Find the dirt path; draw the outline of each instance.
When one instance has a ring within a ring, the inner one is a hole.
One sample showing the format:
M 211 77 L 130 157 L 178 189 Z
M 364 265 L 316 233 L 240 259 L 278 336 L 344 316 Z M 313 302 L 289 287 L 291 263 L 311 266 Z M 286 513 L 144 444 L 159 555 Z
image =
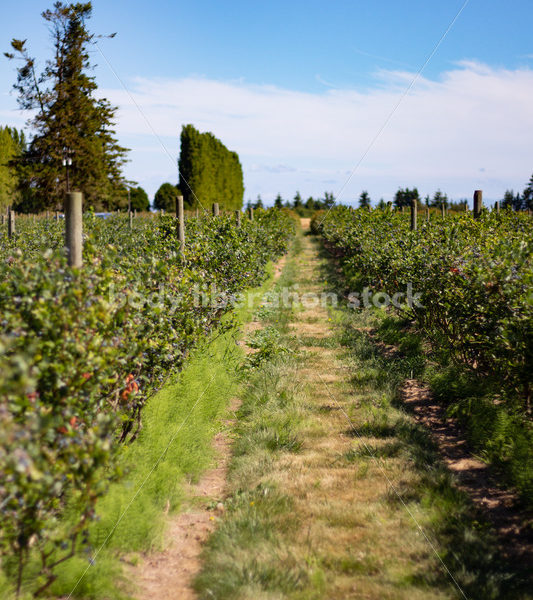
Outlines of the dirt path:
M 240 400 L 235 398 L 228 410 L 228 417 L 223 421 L 224 429 L 215 436 L 213 443 L 216 456 L 214 467 L 205 472 L 198 483 L 189 485 L 186 494 L 188 499 L 184 510 L 168 519 L 165 535 L 165 549 L 161 552 L 145 555 L 139 566 L 132 569 L 131 575 L 137 586 L 136 599 L 141 600 L 150 600 L 154 598 L 161 600 L 194 600 L 196 595 L 191 586 L 193 580 L 201 568 L 200 555 L 204 544 L 216 526 L 216 520 L 224 511 L 224 502 L 227 486 L 226 482 L 228 466 L 231 456 L 231 444 L 230 433 L 235 423 L 236 415 L 240 405 Z M 277 281 L 281 274 L 287 258 L 283 257 L 274 265 L 273 282 Z M 252 321 L 244 325 L 243 330 L 244 337 L 259 326 L 258 322 Z
M 169 518 L 166 534 L 166 547 L 164 551 L 147 555 L 139 566 L 135 568 L 133 575 L 138 587 L 137 599 L 142 600 L 156 598 L 160 600 L 191 600 L 196 597 L 190 585 L 201 566 L 199 557 L 204 543 L 215 526 L 214 516 L 222 511 L 226 484 L 226 476 L 230 453 L 230 443 L 226 432 L 221 432 L 215 436 L 214 447 L 217 454 L 216 465 L 204 474 L 198 484 L 188 487 L 189 506 L 185 511 Z M 236 400 L 228 412 L 234 416 L 225 421 L 226 428 L 231 429 L 239 404 Z
M 141 570 L 140 599 L 196 598 L 189 585 L 200 569 L 206 582 L 202 598 L 255 600 L 316 599 L 419 600 L 453 598 L 528 598 L 527 594 L 513 595 L 514 575 L 500 566 L 491 531 L 480 525 L 469 501 L 456 491 L 457 486 L 420 427 L 429 425 L 394 406 L 398 390 L 381 352 L 364 333 L 372 329 L 371 317 L 348 315 L 317 300 L 329 286 L 327 260 L 319 255 L 318 242 L 304 235 L 300 253 L 289 260 L 300 296 L 306 295 L 306 304 L 292 311 L 282 337 L 296 349 L 288 377 L 302 395 L 295 406 L 285 399 L 283 390 L 272 395 L 281 399 L 274 413 L 261 412 L 245 431 L 251 450 L 232 471 L 232 484 L 226 484 L 229 449 L 227 434 L 218 436 L 219 462 L 191 492 L 191 508 L 171 519 L 166 552 L 148 557 Z M 198 559 L 204 543 L 216 526 L 221 537 L 202 565 Z M 413 384 L 404 399 L 415 412 L 426 410 Z M 209 510 L 228 494 L 234 501 L 231 509 Z M 276 387 L 275 371 L 266 372 L 267 386 Z M 267 327 L 281 327 L 275 315 Z M 470 461 L 463 446 L 464 455 L 454 459 Z M 295 427 L 283 429 L 287 418 Z M 225 424 L 232 429 L 234 415 Z M 257 409 L 266 411 L 263 399 Z

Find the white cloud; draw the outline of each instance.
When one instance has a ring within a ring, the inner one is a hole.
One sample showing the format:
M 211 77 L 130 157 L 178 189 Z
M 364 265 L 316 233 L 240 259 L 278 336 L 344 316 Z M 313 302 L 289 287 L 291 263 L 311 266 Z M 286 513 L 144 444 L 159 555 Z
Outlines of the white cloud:
M 137 78 L 130 85 L 131 93 L 172 156 L 167 156 L 126 92 L 112 88 L 100 92 L 120 107 L 118 130 L 122 142 L 137 150 L 133 151 L 129 175 L 143 183 L 143 176 L 153 182 L 157 170 L 164 177 L 173 172 L 179 144 L 179 133 L 183 124 L 191 123 L 203 131 L 211 131 L 229 147 L 239 153 L 245 170 L 246 197 L 273 198 L 278 191 L 288 197 L 298 188 L 304 195 L 320 194 L 326 189 L 336 192 L 377 134 L 414 75 L 410 72 L 380 70 L 376 75 L 376 86 L 372 90 L 332 89 L 313 94 L 264 85 L 217 81 L 194 77 L 175 80 Z M 437 81 L 421 78 L 400 105 L 360 166 L 341 199 L 348 202 L 366 188 L 375 199 L 391 196 L 399 186 L 418 186 L 424 194 L 439 188 L 456 197 L 470 197 L 474 189 L 483 188 L 487 198 L 499 198 L 507 187 L 521 188 L 533 170 L 533 147 L 531 143 L 533 116 L 530 106 L 533 93 L 533 71 L 527 68 L 512 70 L 497 69 L 471 61 L 464 61 L 445 73 Z

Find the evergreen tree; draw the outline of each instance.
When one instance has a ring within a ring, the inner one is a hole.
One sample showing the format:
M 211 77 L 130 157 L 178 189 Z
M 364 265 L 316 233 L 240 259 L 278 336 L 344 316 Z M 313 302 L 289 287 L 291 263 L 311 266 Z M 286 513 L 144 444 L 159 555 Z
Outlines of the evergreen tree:
M 369 208 L 371 205 L 371 200 L 369 195 L 367 191 L 365 190 L 360 194 L 359 201 L 359 208 Z
M 435 192 L 433 197 L 430 202 L 430 206 L 436 208 L 443 209 L 441 207 L 448 208 L 449 204 L 448 198 L 446 194 L 442 193 L 440 189 Z
M 313 197 L 309 197 L 305 203 L 305 208 L 309 210 L 315 210 L 316 208 L 316 203 Z
M 524 205 L 524 198 L 520 196 L 520 193 L 514 194 L 514 190 L 506 190 L 501 204 L 503 208 L 518 211 L 523 209 Z M 524 191 L 524 195 L 527 193 Z
M 15 204 L 21 198 L 17 192 L 18 188 L 18 178 L 14 164 L 21 155 L 25 147 L 25 137 L 23 132 L 6 126 L 7 127 L 0 127 L 0 211 L 4 212 L 7 207 Z
M 253 206 L 254 210 L 259 209 L 263 209 L 264 207 L 262 199 L 260 195 L 261 194 L 258 194 L 257 199 Z
M 303 206 L 303 202 L 299 191 L 297 191 L 294 197 L 293 204 L 293 208 L 296 209 L 300 208 Z
M 21 186 L 35 190 L 37 203 L 40 209 L 60 206 L 67 188 L 79 190 L 85 194 L 85 205 L 112 204 L 123 187 L 122 168 L 127 150 L 117 144 L 113 127 L 116 109 L 107 100 L 94 97 L 97 87 L 94 77 L 87 74 L 92 68 L 88 54 L 97 37 L 88 31 L 85 24 L 92 14 L 92 3 L 67 4 L 56 2 L 53 9 L 41 13 L 49 27 L 54 47 L 54 57 L 47 61 L 43 74 L 37 75 L 35 68 L 36 61 L 29 54 L 23 40 L 13 39 L 11 45 L 15 53 L 5 53 L 9 59 L 17 57 L 24 63 L 18 69 L 18 79 L 14 87 L 18 94 L 20 108 L 36 112 L 29 122 L 35 133 L 18 166 Z
M 408 188 L 403 189 L 399 188 L 395 195 L 394 204 L 398 209 L 402 207 L 410 207 L 412 199 L 416 199 L 420 203 L 420 198 L 419 193 L 416 187 L 411 190 Z
M 274 207 L 278 209 L 281 209 L 283 206 L 283 200 L 280 194 L 278 193 L 275 199 L 274 203 Z
M 180 185 L 184 198 L 184 202 L 187 206 L 194 207 L 199 203 L 208 209 L 213 202 L 218 202 L 220 207 L 229 210 L 242 208 L 244 189 L 242 168 L 237 153 L 229 151 L 212 133 L 201 133 L 191 125 L 185 125 L 182 129 L 180 140 L 180 156 L 179 161 Z
M 323 201 L 325 209 L 330 209 L 335 203 L 335 199 L 333 193 L 331 193 L 325 192 L 325 196 Z
M 528 183 L 528 184 L 524 190 L 522 197 L 521 205 L 523 210 L 527 210 L 528 208 L 533 211 L 533 174 Z
M 378 203 L 377 206 L 377 208 L 383 210 L 385 209 L 387 205 L 384 200 L 385 199 L 381 198 Z
M 179 189 L 174 185 L 168 182 L 162 184 L 157 191 L 154 197 L 154 201 L 153 205 L 155 210 L 164 210 L 168 212 L 174 212 L 176 209 L 177 196 L 181 195 Z
M 136 210 L 141 212 L 150 210 L 150 204 L 148 196 L 146 192 L 142 187 L 138 186 L 139 187 L 131 188 L 130 193 L 131 210 Z

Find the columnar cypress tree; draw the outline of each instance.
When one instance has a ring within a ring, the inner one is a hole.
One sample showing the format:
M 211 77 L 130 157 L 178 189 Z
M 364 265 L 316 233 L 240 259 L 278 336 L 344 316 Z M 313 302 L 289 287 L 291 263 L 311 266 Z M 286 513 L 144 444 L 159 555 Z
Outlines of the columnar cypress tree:
M 197 200 L 207 208 L 213 202 L 218 202 L 224 209 L 241 209 L 243 200 L 244 189 L 242 168 L 237 153 L 229 151 L 212 133 L 201 133 L 191 125 L 187 125 L 182 128 L 180 140 L 180 157 L 179 161 L 180 181 L 179 187 L 182 191 L 185 204 L 191 207 L 197 206 Z
M 41 209 L 60 205 L 67 187 L 67 173 L 62 161 L 70 159 L 69 176 L 70 189 L 82 190 L 88 205 L 111 205 L 114 195 L 119 194 L 123 186 L 121 171 L 127 150 L 117 144 L 113 125 L 116 109 L 106 100 L 93 97 L 97 86 L 93 77 L 86 74 L 90 69 L 89 48 L 96 43 L 96 36 L 87 30 L 85 23 L 92 13 L 92 3 L 65 4 L 56 1 L 53 9 L 41 14 L 49 26 L 54 45 L 54 58 L 47 61 L 43 74 L 37 75 L 34 60 L 26 50 L 25 41 L 14 39 L 11 45 L 16 54 L 6 53 L 7 58 L 20 58 L 24 64 L 18 69 L 18 80 L 14 87 L 19 93 L 19 104 L 22 109 L 37 111 L 29 123 L 36 132 L 19 165 L 20 178 L 26 186 L 36 191 Z
M 25 137 L 23 132 L 6 126 L 7 127 L 0 127 L 0 210 L 4 211 L 6 207 L 15 204 L 18 199 L 17 189 L 18 187 L 18 178 L 13 163 L 21 154 L 25 147 Z

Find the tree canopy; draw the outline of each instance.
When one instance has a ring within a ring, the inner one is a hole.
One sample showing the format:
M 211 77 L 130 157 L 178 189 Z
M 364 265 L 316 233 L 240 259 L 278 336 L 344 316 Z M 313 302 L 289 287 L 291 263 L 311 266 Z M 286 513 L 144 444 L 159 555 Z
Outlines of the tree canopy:
M 524 211 L 528 209 L 533 210 L 533 175 L 532 175 L 523 193 L 521 207 Z
M 150 208 L 150 202 L 147 193 L 142 187 L 138 186 L 130 189 L 130 195 L 131 209 L 139 211 L 148 211 Z
M 180 190 L 173 184 L 166 182 L 161 185 L 154 196 L 154 209 L 158 210 L 175 211 L 176 207 L 176 201 L 178 196 L 181 195 Z
M 7 207 L 16 203 L 19 197 L 17 192 L 18 188 L 18 177 L 13 163 L 22 153 L 25 147 L 25 137 L 23 132 L 7 126 L 5 127 L 0 127 L 0 210 L 4 211 Z
M 195 207 L 199 204 L 208 209 L 212 203 L 217 202 L 221 208 L 228 210 L 242 208 L 244 191 L 243 176 L 242 168 L 237 153 L 228 150 L 221 141 L 211 133 L 201 133 L 191 124 L 183 126 L 180 138 L 180 150 L 179 165 L 180 179 L 179 186 L 182 191 L 185 204 L 190 207 Z
M 371 200 L 369 195 L 367 191 L 363 190 L 360 195 L 359 200 L 359 207 L 362 208 L 370 208 L 371 204 Z
M 420 203 L 420 198 L 419 193 L 416 187 L 411 190 L 408 188 L 403 189 L 399 188 L 395 195 L 394 203 L 397 208 L 410 207 L 412 199 L 416 199 Z
M 53 57 L 47 61 L 42 74 L 36 73 L 36 62 L 26 48 L 26 40 L 13 39 L 11 43 L 13 52 L 5 55 L 10 59 L 18 58 L 23 64 L 17 69 L 18 77 L 14 88 L 18 93 L 18 102 L 21 109 L 35 112 L 28 122 L 34 134 L 18 165 L 20 185 L 33 192 L 38 209 L 60 206 L 67 187 L 84 192 L 85 205 L 109 209 L 114 203 L 114 196 L 123 192 L 124 183 L 121 172 L 127 150 L 118 145 L 113 128 L 116 109 L 104 98 L 95 98 L 97 86 L 94 76 L 87 74 L 91 71 L 90 50 L 99 36 L 89 33 L 85 22 L 92 16 L 91 2 L 70 4 L 56 2 L 52 10 L 46 10 L 41 14 L 48 25 L 54 48 Z

